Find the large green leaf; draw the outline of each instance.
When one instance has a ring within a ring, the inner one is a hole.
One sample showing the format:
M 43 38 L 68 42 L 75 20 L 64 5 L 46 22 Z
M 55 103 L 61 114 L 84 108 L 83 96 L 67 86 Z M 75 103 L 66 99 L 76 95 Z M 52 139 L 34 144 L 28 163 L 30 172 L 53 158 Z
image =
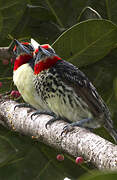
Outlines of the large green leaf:
M 79 17 L 78 16 L 78 20 L 79 22 L 84 21 L 90 19 L 102 19 L 99 13 L 90 7 L 85 7 L 82 11 Z
M 53 14 L 56 19 L 56 21 L 61 28 L 67 28 L 76 23 L 77 21 L 77 19 L 80 14 L 82 10 L 87 4 L 86 0 L 75 0 L 71 1 L 65 0 L 59 1 L 61 0 L 44 0 L 46 1 L 41 0 L 39 2 L 38 0 L 38 5 L 40 5 L 48 8 L 52 14 Z M 32 1 L 33 5 L 34 4 L 33 0 Z M 36 0 L 35 1 L 37 4 Z
M 3 18 L 0 10 L 0 32 L 1 32 L 3 24 Z
M 0 19 L 2 19 L 2 25 L 0 29 L 0 43 L 2 43 L 1 46 L 3 46 L 4 39 L 8 36 L 7 35 L 11 33 L 11 32 L 15 27 L 19 21 L 22 16 L 24 11 L 26 7 L 26 5 L 29 1 L 30 0 L 22 1 L 24 0 L 17 1 L 19 0 L 10 0 L 8 1 L 0 0 Z
M 59 27 L 60 26 L 57 26 L 55 17 L 54 17 L 48 9 L 44 7 L 29 5 L 27 5 L 27 7 L 24 12 L 21 19 L 20 20 L 16 27 L 12 32 L 12 35 L 16 38 L 20 38 L 22 37 L 30 39 L 32 37 L 38 40 L 39 38 L 39 43 L 47 43 L 48 40 L 48 43 L 53 42 L 57 37 L 60 34 L 61 30 Z
M 78 18 L 81 12 L 85 7 L 89 6 L 93 8 L 102 16 L 102 18 L 110 20 L 116 23 L 117 23 L 117 1 L 115 0 L 100 0 L 102 1 L 96 0 L 87 0 L 89 1 L 83 0 L 77 0 L 71 1 L 65 0 L 61 1 L 57 0 L 44 0 L 46 1 L 40 0 L 41 1 L 32 0 L 33 5 L 34 4 L 37 4 L 41 6 L 47 7 L 55 17 L 56 19 L 56 20 L 60 26 L 60 27 L 65 28 L 67 28 L 73 25 L 77 22 L 77 18 Z
M 109 52 L 117 42 L 117 26 L 113 24 L 109 21 L 105 20 L 90 20 L 79 23 L 73 26 L 62 34 L 53 44 L 52 46 L 61 57 L 77 65 L 82 66 L 93 63 L 97 61 L 109 53 Z
M 116 76 L 113 83 L 114 85 L 114 91 L 116 99 L 117 102 L 117 74 Z
M 93 8 L 99 12 L 102 17 L 112 21 L 116 23 L 117 25 L 117 1 L 115 0 L 99 0 L 101 1 L 97 0 L 88 0 L 88 5 L 92 7 Z
M 90 175 L 85 175 L 82 177 L 78 179 L 80 180 L 116 180 L 117 178 L 117 173 L 115 172 L 99 172 L 95 171 L 91 173 L 93 174 L 89 176 Z

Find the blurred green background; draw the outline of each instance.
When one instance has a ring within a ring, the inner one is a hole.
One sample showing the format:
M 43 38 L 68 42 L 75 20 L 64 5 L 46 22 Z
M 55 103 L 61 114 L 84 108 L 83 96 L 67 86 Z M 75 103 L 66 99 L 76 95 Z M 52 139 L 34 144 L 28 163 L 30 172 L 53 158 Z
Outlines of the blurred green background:
M 41 44 L 47 43 L 51 45 L 59 55 L 63 58 L 79 67 L 89 78 L 95 86 L 100 94 L 107 104 L 111 112 L 115 128 L 117 128 L 117 52 L 117 0 L 72 0 L 74 1 L 66 0 L 10 0 L 0 0 L 0 47 L 9 46 L 13 37 L 21 41 L 22 40 L 30 41 L 30 38 L 33 38 Z M 39 180 L 54 179 L 61 180 L 67 177 L 71 179 L 96 179 L 94 180 L 103 179 L 117 179 L 117 174 L 113 173 L 103 172 L 104 173 L 95 172 L 96 168 L 88 162 L 80 166 L 75 164 L 75 160 L 67 155 L 65 155 L 65 160 L 59 163 L 56 159 L 57 154 L 62 153 L 56 151 L 45 145 L 29 138 L 7 130 L 0 126 L 0 179 L 5 180 L 22 180 L 26 179 L 33 180 Z M 4 59 L 0 61 L 0 82 L 2 82 L 2 87 L 0 87 L 0 94 L 10 90 L 17 88 L 13 86 L 12 77 L 13 64 L 11 60 Z M 94 132 L 113 142 L 113 140 L 102 127 Z

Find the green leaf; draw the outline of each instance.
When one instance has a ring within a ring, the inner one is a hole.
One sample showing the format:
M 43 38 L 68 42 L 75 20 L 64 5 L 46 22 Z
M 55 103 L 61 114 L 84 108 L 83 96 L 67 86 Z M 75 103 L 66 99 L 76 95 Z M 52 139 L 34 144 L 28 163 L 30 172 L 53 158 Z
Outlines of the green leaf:
M 100 13 L 102 17 L 112 21 L 117 24 L 117 1 L 115 0 L 100 0 L 102 1 L 96 0 L 89 0 L 88 2 L 88 6 L 90 6 L 99 12 L 99 15 Z
M 42 7 L 38 6 L 28 5 L 23 14 L 22 17 L 15 28 L 12 32 L 12 36 L 19 39 L 21 37 L 30 39 L 32 37 L 38 41 L 39 38 L 39 43 L 47 43 L 47 41 L 52 42 L 56 39 L 59 34 L 60 34 L 61 30 L 57 24 L 56 25 L 56 20 L 55 18 L 47 8 Z
M 105 55 L 109 53 L 109 52 L 117 42 L 117 26 L 110 22 L 111 21 L 103 20 L 89 20 L 77 24 L 73 26 L 62 34 L 52 45 L 54 49 L 55 49 L 59 56 L 74 64 L 81 66 L 82 66 L 94 63 L 105 56 Z
M 0 151 L 0 167 L 5 166 L 3 165 L 9 164 L 7 163 L 15 157 L 16 149 L 12 143 L 11 143 L 9 139 L 5 137 L 0 135 L 0 148 L 1 146 Z
M 117 76 L 116 76 L 113 82 L 114 86 L 114 94 L 116 98 L 116 102 L 117 100 Z
M 84 177 L 79 178 L 79 180 L 116 180 L 117 178 L 117 173 L 115 172 L 99 172 L 96 171 L 92 172 L 94 174 L 89 176 L 87 175 L 82 176 Z
M 86 0 L 77 0 L 71 1 L 65 0 L 59 1 L 61 0 L 45 0 L 45 4 L 49 9 L 51 12 L 55 17 L 58 24 L 61 28 L 66 28 L 70 27 L 70 26 L 75 24 L 77 21 L 77 19 L 80 14 L 82 10 L 87 4 Z M 42 3 L 43 0 L 41 0 Z
M 39 6 L 28 5 L 27 7 L 29 8 L 30 14 L 31 17 L 38 20 L 40 19 L 42 21 L 51 21 L 49 20 L 56 22 L 56 20 L 52 13 L 50 12 L 48 8 L 43 7 Z
M 28 1 L 30 0 L 22 1 L 24 0 L 17 1 L 19 0 L 11 0 L 7 1 L 1 0 L 0 3 L 0 20 L 1 18 L 3 22 L 1 27 L 0 30 L 0 43 L 2 43 L 1 46 L 3 46 L 4 39 L 8 36 L 7 35 L 11 33 L 11 32 L 15 27 L 19 21 L 26 7 L 26 3 L 30 2 Z
M 1 32 L 3 24 L 3 18 L 0 10 L 0 32 Z
M 66 156 L 65 155 L 65 160 L 61 162 L 56 159 L 56 156 L 62 151 L 58 152 L 58 151 L 47 146 L 42 143 L 37 142 L 35 138 L 35 140 L 31 140 L 29 137 L 18 135 L 18 133 L 8 132 L 4 128 L 3 131 L 0 127 L 0 133 L 1 131 L 3 137 L 0 136 L 0 179 L 9 180 L 26 180 L 24 179 L 33 180 L 31 179 L 39 180 L 43 179 L 54 180 L 61 180 L 65 178 L 65 177 L 69 177 L 75 179 L 80 175 L 80 176 L 87 172 L 86 166 L 84 170 L 82 167 L 75 164 L 75 160 L 71 161 L 71 159 Z
M 90 7 L 85 7 L 82 11 L 78 19 L 79 22 L 82 21 L 90 19 L 102 19 L 99 13 Z

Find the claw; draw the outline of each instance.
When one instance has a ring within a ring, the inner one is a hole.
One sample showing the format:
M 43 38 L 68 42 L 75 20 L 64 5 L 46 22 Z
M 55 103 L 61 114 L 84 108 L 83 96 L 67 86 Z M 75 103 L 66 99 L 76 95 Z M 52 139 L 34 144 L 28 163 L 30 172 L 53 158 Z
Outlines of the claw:
M 57 116 L 53 118 L 48 121 L 45 126 L 47 130 L 47 126 L 49 126 L 54 122 L 61 119 L 59 118 L 61 117 L 57 117 Z
M 90 127 L 93 123 L 93 119 L 89 118 L 85 118 L 87 119 L 83 119 L 79 121 L 77 121 L 67 125 L 64 127 L 62 132 L 61 133 L 61 137 L 63 133 L 67 134 L 68 132 L 72 131 L 74 126 L 76 126 L 88 129 L 89 130 L 91 131 L 95 128 L 89 127 L 88 127 L 90 123 L 91 123 Z
M 18 106 L 20 108 L 24 106 L 21 106 L 21 104 L 17 104 L 16 106 L 15 104 L 14 111 L 15 111 Z
M 15 112 L 15 110 L 18 106 L 19 105 L 15 105 L 14 110 Z
M 33 116 L 37 115 L 41 115 L 41 114 L 53 116 L 55 117 L 56 116 L 53 112 L 45 111 L 41 110 L 43 111 L 39 110 L 37 111 L 31 115 L 31 120 Z
M 37 111 L 37 112 L 31 114 L 31 120 L 33 120 L 33 116 L 41 114 L 39 112 L 41 111 Z
M 17 107 L 20 108 L 24 107 L 29 108 L 33 108 L 35 110 L 37 109 L 35 108 L 29 104 L 23 103 L 15 105 L 14 110 L 14 112 Z
M 61 131 L 61 135 L 62 137 L 63 133 L 67 134 L 67 133 L 72 131 L 74 129 L 72 125 L 73 124 L 69 124 L 65 126 L 64 127 L 62 133 Z

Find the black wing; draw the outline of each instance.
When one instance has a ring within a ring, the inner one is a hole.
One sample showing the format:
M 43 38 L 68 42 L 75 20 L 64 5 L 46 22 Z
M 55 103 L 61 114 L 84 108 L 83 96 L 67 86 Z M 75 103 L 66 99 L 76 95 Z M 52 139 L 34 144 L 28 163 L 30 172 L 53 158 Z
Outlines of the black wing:
M 55 66 L 56 66 L 56 70 L 64 83 L 65 83 L 69 86 L 73 87 L 77 95 L 81 97 L 85 102 L 86 103 L 87 103 L 89 110 L 90 111 L 92 112 L 94 116 L 105 115 L 106 117 L 110 116 L 110 113 L 107 107 L 102 99 L 97 92 L 96 89 L 88 79 L 85 74 L 76 67 L 70 63 L 67 62 L 63 60 L 62 61 L 58 61 Z

